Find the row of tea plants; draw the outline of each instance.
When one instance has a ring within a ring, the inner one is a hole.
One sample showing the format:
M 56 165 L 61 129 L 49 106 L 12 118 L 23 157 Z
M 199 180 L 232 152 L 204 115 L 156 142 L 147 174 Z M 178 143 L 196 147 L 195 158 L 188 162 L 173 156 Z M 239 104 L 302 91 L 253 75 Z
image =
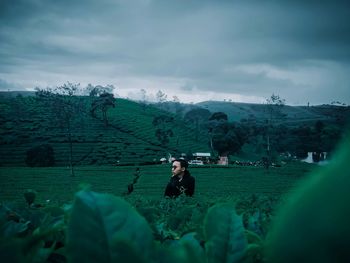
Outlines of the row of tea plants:
M 130 196 L 127 200 L 109 194 L 97 193 L 86 189 L 77 193 L 74 202 L 60 207 L 35 204 L 36 193 L 30 190 L 25 193 L 26 206 L 4 203 L 0 207 L 0 257 L 10 262 L 195 262 L 260 262 L 264 261 L 263 250 L 263 244 L 277 199 L 254 195 L 230 202 L 215 205 L 215 200 L 181 197 L 176 199 L 166 198 L 155 201 Z

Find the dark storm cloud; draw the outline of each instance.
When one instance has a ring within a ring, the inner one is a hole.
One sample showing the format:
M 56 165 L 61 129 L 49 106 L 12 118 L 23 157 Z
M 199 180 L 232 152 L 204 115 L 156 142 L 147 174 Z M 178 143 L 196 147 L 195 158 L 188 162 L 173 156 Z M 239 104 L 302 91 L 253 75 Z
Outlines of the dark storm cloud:
M 183 82 L 179 86 L 183 91 L 190 92 L 194 90 L 213 91 L 265 97 L 274 92 L 286 96 L 288 100 L 297 101 L 296 95 L 309 96 L 324 93 L 328 96 L 319 95 L 318 102 L 327 102 L 332 100 L 325 90 L 332 84 L 337 87 L 333 92 L 333 96 L 341 96 L 350 103 L 350 94 L 346 92 L 348 88 L 350 63 L 350 5 L 345 1 L 271 1 L 184 1 L 144 0 L 130 1 L 124 0 L 82 1 L 6 0 L 1 2 L 0 11 L 0 77 L 10 82 L 19 79 L 29 85 L 31 78 L 45 82 L 45 74 L 68 79 L 74 78 L 91 79 L 95 78 L 99 83 L 125 77 L 143 80 L 165 78 Z M 316 72 L 322 72 L 322 76 L 318 76 Z

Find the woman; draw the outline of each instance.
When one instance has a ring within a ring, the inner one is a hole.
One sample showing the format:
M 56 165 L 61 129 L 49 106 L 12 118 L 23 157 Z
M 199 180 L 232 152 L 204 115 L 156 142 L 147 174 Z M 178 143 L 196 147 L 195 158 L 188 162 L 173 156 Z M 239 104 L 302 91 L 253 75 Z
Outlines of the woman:
M 188 162 L 182 159 L 177 159 L 173 161 L 172 166 L 172 176 L 169 183 L 167 184 L 164 195 L 167 196 L 172 197 L 176 197 L 183 193 L 184 193 L 188 196 L 192 196 L 194 194 L 195 184 L 195 179 L 192 175 L 191 177 L 189 170 L 188 172 Z

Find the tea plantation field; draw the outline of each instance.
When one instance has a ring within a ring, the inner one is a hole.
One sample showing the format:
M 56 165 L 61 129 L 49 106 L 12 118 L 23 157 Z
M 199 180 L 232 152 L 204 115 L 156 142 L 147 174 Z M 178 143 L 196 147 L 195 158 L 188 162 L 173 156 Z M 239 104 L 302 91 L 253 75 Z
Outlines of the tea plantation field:
M 102 262 L 178 262 L 191 263 L 212 262 L 297 262 L 301 258 L 307 258 L 306 262 L 350 262 L 337 260 L 335 249 L 348 258 L 347 245 L 335 248 L 335 244 L 349 244 L 348 216 L 349 212 L 349 178 L 347 170 L 349 146 L 343 157 L 324 167 L 297 162 L 293 162 L 267 170 L 261 167 L 215 166 L 194 166 L 189 169 L 196 179 L 196 190 L 194 198 L 180 196 L 175 199 L 163 198 L 164 188 L 170 176 L 170 165 L 136 166 L 80 166 L 75 169 L 76 177 L 71 177 L 67 167 L 46 168 L 0 167 L 0 222 L 1 228 L 0 257 L 8 262 L 100 262 L 103 255 L 112 255 L 113 259 Z M 319 260 L 320 251 L 327 256 L 325 261 Z M 128 187 L 132 182 L 134 187 L 132 193 L 128 194 Z M 92 192 L 86 188 L 86 184 L 90 184 Z M 227 250 L 233 243 L 236 248 Z M 35 189 L 36 194 L 26 189 Z M 232 261 L 227 258 L 238 258 Z M 37 197 L 34 203 L 33 195 Z
M 71 177 L 69 169 L 65 167 L 43 168 L 11 167 L 0 167 L 0 200 L 12 200 L 23 201 L 23 192 L 27 189 L 34 189 L 38 194 L 38 202 L 45 202 L 49 199 L 51 203 L 61 204 L 73 200 L 74 194 L 81 184 L 89 184 L 92 191 L 110 193 L 119 196 L 123 196 L 127 194 L 128 185 L 134 182 L 134 191 L 129 195 L 152 199 L 162 198 L 164 189 L 170 177 L 170 165 L 133 166 L 81 166 L 75 168 L 75 177 Z M 302 178 L 306 176 L 316 166 L 304 163 L 292 162 L 281 167 L 266 169 L 261 167 L 215 166 L 194 166 L 190 167 L 191 174 L 196 178 L 196 187 L 195 196 L 202 196 L 217 199 L 225 199 L 246 194 L 265 194 L 280 195 L 289 191 Z M 140 168 L 139 177 L 135 179 L 137 175 L 136 168 Z

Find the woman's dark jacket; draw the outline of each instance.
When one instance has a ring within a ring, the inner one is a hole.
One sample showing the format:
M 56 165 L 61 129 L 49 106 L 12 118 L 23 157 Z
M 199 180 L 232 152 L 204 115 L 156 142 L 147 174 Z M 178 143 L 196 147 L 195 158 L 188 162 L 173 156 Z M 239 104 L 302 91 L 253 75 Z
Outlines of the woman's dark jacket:
M 170 181 L 167 185 L 164 195 L 167 196 L 172 197 L 176 197 L 180 195 L 181 193 L 185 193 L 187 196 L 191 196 L 194 194 L 195 184 L 195 178 L 190 175 L 189 173 L 185 173 L 180 182 L 179 180 L 180 178 L 176 176 L 171 177 Z

